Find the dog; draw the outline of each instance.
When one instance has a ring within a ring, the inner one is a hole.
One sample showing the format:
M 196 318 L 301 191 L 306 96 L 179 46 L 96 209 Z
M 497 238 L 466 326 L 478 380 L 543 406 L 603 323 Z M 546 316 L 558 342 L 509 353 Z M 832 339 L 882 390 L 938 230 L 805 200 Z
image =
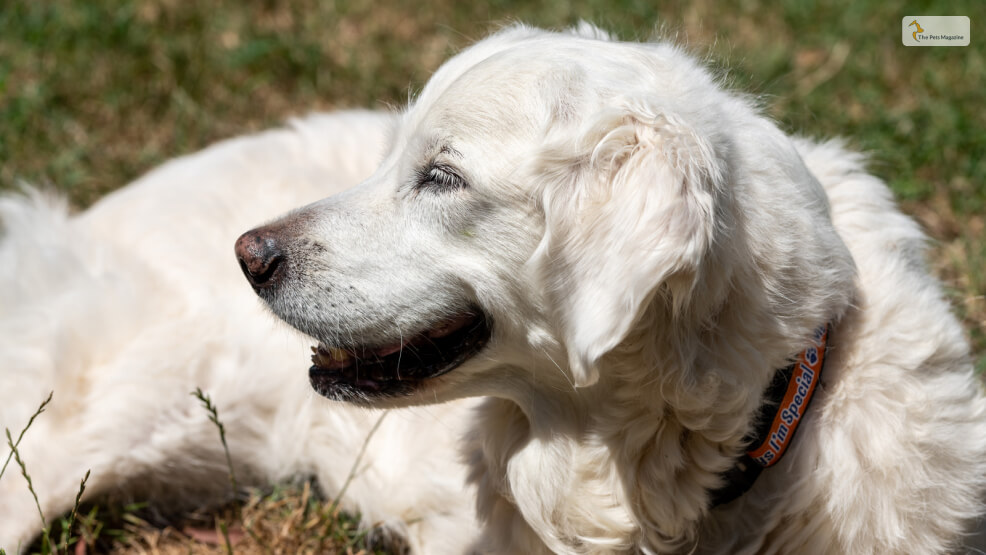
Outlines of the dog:
M 980 515 L 986 465 L 986 403 L 959 325 L 921 257 L 925 238 L 917 225 L 897 210 L 886 186 L 863 169 L 863 159 L 838 143 L 787 137 L 744 96 L 730 91 L 682 49 L 666 43 L 622 43 L 587 25 L 566 34 L 514 25 L 476 44 L 444 63 L 398 120 L 379 168 L 359 186 L 301 208 L 239 237 L 234 247 L 246 279 L 275 314 L 317 343 L 308 379 L 319 395 L 358 406 L 396 408 L 483 398 L 463 443 L 482 531 L 473 548 L 493 553 L 938 553 L 959 547 L 966 524 Z
M 330 403 L 312 393 L 303 374 L 296 372 L 296 356 L 307 340 L 271 317 L 243 281 L 229 247 L 243 229 L 296 206 L 342 190 L 370 175 L 380 159 L 394 115 L 355 111 L 305 117 L 282 129 L 230 140 L 168 163 L 76 215 L 69 215 L 64 200 L 35 192 L 0 199 L 3 237 L 0 247 L 0 428 L 8 428 L 15 439 L 50 391 L 53 400 L 26 432 L 18 448 L 48 522 L 71 509 L 85 471 L 91 470 L 84 499 L 148 500 L 160 514 L 220 504 L 231 499 L 227 465 L 218 432 L 192 391 L 201 386 L 218 408 L 239 485 L 263 486 L 297 476 L 313 476 L 328 499 L 337 497 L 366 441 L 366 451 L 342 500 L 343 508 L 396 535 L 416 553 L 461 553 L 476 536 L 472 494 L 464 493 L 465 469 L 453 454 L 472 401 L 387 414 L 372 438 L 368 438 L 381 413 Z M 42 527 L 37 507 L 13 460 L 0 479 L 0 546 L 12 554 L 25 550 Z M 4 439 L 0 464 L 11 454 Z
M 62 200 L 34 192 L 0 199 L 4 234 L 0 246 L 0 424 L 16 436 L 50 390 L 55 396 L 17 447 L 48 519 L 70 508 L 82 475 L 91 470 L 85 498 L 147 499 L 171 511 L 229 500 L 225 457 L 208 415 L 188 393 L 201 386 L 220 408 L 239 481 L 256 486 L 300 474 L 314 475 L 328 498 L 338 494 L 365 442 L 367 450 L 342 505 L 404 538 L 415 553 L 508 552 L 940 552 L 961 545 L 963 525 L 979 515 L 984 461 L 983 401 L 960 329 L 922 260 L 923 234 L 895 209 L 888 188 L 864 171 L 862 158 L 841 145 L 788 138 L 681 50 L 667 44 L 622 44 L 585 25 L 565 34 L 517 26 L 498 33 L 448 61 L 403 115 L 355 112 L 310 116 L 280 130 L 234 139 L 165 165 L 79 214 L 70 215 Z M 820 379 L 786 454 L 733 500 L 715 504 L 749 441 L 776 371 L 819 340 L 815 329 L 825 322 L 830 335 Z M 33 501 L 13 462 L 0 479 L 0 547 L 19 552 L 42 527 Z M 242 229 L 306 205 L 236 241 L 240 268 L 271 309 L 305 334 L 277 325 L 244 284 L 228 249 Z M 320 343 L 306 382 L 300 359 L 312 339 Z M 345 404 L 377 407 L 426 406 L 372 411 Z

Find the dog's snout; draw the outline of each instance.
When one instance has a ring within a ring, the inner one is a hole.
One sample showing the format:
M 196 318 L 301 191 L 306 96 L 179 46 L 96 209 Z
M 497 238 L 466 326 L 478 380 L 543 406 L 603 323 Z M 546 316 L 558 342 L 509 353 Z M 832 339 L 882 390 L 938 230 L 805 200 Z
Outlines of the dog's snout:
M 238 238 L 235 244 L 235 252 L 241 268 L 247 279 L 255 289 L 265 288 L 274 285 L 279 280 L 285 255 L 277 235 L 267 228 L 259 228 L 247 232 Z

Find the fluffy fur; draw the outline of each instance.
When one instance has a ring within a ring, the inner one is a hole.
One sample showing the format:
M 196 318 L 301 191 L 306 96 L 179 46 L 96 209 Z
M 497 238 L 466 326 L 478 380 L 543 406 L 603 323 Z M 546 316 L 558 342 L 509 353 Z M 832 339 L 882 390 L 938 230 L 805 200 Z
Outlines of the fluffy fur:
M 337 491 L 377 413 L 315 399 L 305 383 L 306 339 L 265 316 L 239 275 L 229 250 L 238 231 L 364 180 L 360 186 L 297 210 L 275 223 L 288 252 L 281 285 L 264 299 L 278 316 L 325 343 L 385 343 L 476 304 L 494 321 L 492 340 L 480 354 L 404 396 L 351 398 L 376 406 L 431 405 L 393 411 L 369 445 L 365 470 L 349 489 L 345 504 L 405 535 L 417 552 L 584 553 L 632 552 L 763 553 L 933 553 L 958 548 L 965 523 L 977 516 L 986 468 L 986 406 L 959 327 L 922 260 L 923 234 L 896 210 L 886 187 L 840 144 L 792 140 L 680 50 L 667 44 L 619 44 L 586 25 L 572 34 L 513 27 L 480 42 L 443 65 L 407 112 L 394 116 L 348 113 L 308 118 L 281 130 L 231 141 L 166 165 L 75 217 L 47 198 L 5 199 L 1 208 L 6 230 L 0 252 L 0 425 L 17 431 L 48 390 L 56 400 L 28 433 L 21 448 L 47 515 L 66 509 L 87 467 L 92 495 L 147 496 L 174 508 L 223 499 L 226 470 L 215 431 L 189 391 L 198 385 L 212 394 L 227 425 L 234 461 L 253 484 L 311 472 L 330 496 Z M 779 465 L 764 472 L 751 491 L 731 504 L 710 510 L 708 495 L 739 450 L 771 373 L 802 349 L 815 326 L 833 321 L 833 339 L 823 381 L 795 442 Z M 32 499 L 10 468 L 0 482 L 0 544 L 12 550 L 38 530 Z M 459 173 L 452 181 L 424 178 L 436 163 Z
M 218 406 L 240 483 L 260 486 L 299 475 L 314 475 L 326 496 L 336 496 L 379 413 L 326 402 L 311 392 L 304 375 L 307 341 L 268 315 L 243 281 L 230 247 L 241 230 L 291 207 L 352 186 L 376 168 L 392 116 L 366 111 L 307 117 L 283 129 L 228 141 L 169 163 L 75 216 L 68 215 L 63 202 L 37 194 L 4 198 L 0 204 L 5 230 L 0 254 L 0 424 L 16 435 L 50 390 L 54 400 L 26 434 L 20 449 L 49 522 L 72 505 L 81 477 L 91 468 L 86 496 L 152 500 L 159 511 L 174 511 L 224 502 L 230 496 L 225 459 L 215 426 L 190 392 L 201 386 Z M 406 537 L 417 553 L 461 553 L 474 528 L 471 495 L 463 494 L 464 472 L 451 452 L 469 407 L 461 404 L 389 413 L 372 441 L 343 502 L 347 509 L 361 513 L 366 524 L 381 524 Z M 0 546 L 14 554 L 42 528 L 36 507 L 13 461 L 0 481 Z M 9 454 L 4 441 L 0 465 Z
M 481 352 L 453 370 L 391 395 L 370 387 L 327 387 L 323 394 L 371 406 L 419 405 L 478 395 L 487 395 L 465 443 L 484 527 L 477 548 L 494 552 L 933 553 L 955 548 L 966 522 L 977 515 L 986 462 L 986 405 L 960 329 L 922 260 L 923 236 L 915 224 L 896 210 L 884 185 L 864 172 L 860 159 L 838 144 L 791 140 L 742 97 L 724 89 L 694 60 L 672 45 L 616 43 L 592 28 L 558 34 L 516 26 L 484 40 L 444 64 L 400 119 L 391 148 L 376 173 L 354 190 L 312 204 L 257 232 L 283 249 L 274 287 L 258 290 L 277 315 L 327 345 L 386 345 L 433 326 L 468 306 L 479 306 L 493 324 L 492 340 Z M 709 495 L 738 454 L 772 374 L 806 346 L 814 328 L 829 321 L 833 327 L 829 361 L 809 415 L 783 461 L 765 472 L 750 492 L 727 506 L 710 509 Z

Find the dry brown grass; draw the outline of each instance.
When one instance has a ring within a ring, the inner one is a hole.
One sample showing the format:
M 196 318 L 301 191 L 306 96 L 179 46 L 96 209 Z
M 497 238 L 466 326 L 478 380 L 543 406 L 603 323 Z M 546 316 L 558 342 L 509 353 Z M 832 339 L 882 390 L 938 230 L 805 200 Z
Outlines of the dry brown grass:
M 403 549 L 400 544 L 380 531 L 360 531 L 354 519 L 313 494 L 311 482 L 306 482 L 300 487 L 286 487 L 266 496 L 254 490 L 245 505 L 190 514 L 183 522 L 164 527 L 156 526 L 136 517 L 129 518 L 123 527 L 127 535 L 108 551 L 115 554 L 182 555 L 226 554 L 231 549 L 234 553 L 249 555 L 287 555 L 299 553 L 315 553 L 357 555 L 372 553 L 401 553 Z M 226 537 L 231 542 L 227 548 Z

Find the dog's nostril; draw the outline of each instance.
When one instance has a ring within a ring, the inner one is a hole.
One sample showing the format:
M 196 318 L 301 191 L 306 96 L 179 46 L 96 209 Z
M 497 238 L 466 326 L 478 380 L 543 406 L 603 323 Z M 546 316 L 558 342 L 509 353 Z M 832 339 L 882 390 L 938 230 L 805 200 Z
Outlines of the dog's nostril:
M 267 284 L 275 274 L 283 259 L 280 255 L 276 255 L 268 261 L 266 268 L 262 270 L 262 272 L 258 274 L 251 274 L 252 282 L 256 285 L 261 286 Z
M 248 232 L 238 239 L 235 246 L 236 253 L 242 272 L 254 288 L 262 288 L 270 286 L 277 282 L 278 272 L 285 257 L 274 236 L 262 229 Z

